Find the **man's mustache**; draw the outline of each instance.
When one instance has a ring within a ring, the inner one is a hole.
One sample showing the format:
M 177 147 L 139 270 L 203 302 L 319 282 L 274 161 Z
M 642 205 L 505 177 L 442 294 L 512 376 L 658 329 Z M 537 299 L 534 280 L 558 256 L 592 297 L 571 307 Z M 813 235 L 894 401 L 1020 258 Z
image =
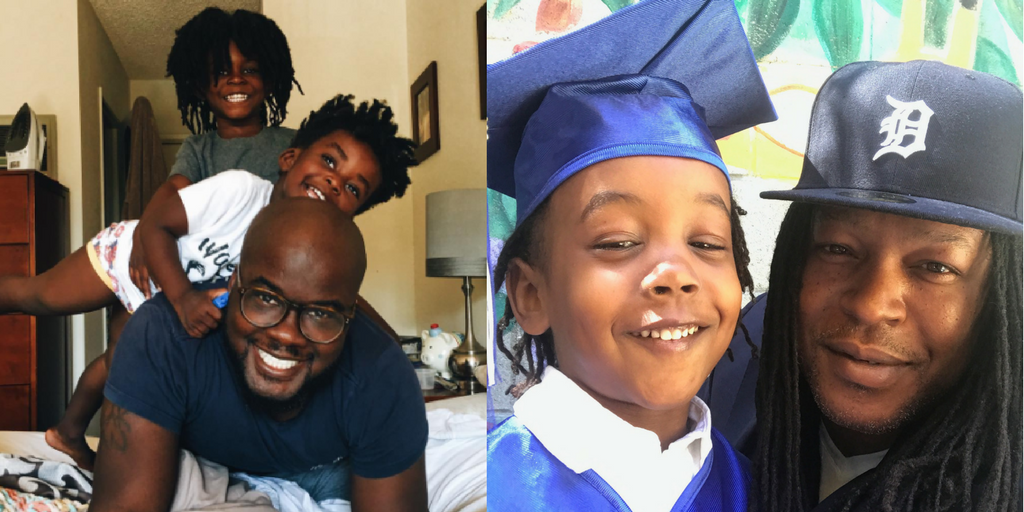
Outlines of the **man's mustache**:
M 824 345 L 830 340 L 840 339 L 857 342 L 862 345 L 876 347 L 908 361 L 920 360 L 921 356 L 905 344 L 894 331 L 882 325 L 862 326 L 847 324 L 828 328 L 822 331 L 809 333 L 812 340 L 816 345 Z

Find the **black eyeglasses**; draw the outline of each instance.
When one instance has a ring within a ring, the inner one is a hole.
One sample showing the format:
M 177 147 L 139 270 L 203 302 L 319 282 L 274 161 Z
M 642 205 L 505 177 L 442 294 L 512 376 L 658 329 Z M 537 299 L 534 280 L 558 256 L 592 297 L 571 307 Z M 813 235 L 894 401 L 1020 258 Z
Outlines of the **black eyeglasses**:
M 297 304 L 274 292 L 258 286 L 246 287 L 239 286 L 240 300 L 240 309 L 243 317 L 254 326 L 268 328 L 279 324 L 293 308 L 299 312 L 299 331 L 312 342 L 324 344 L 333 342 L 341 335 L 355 314 L 356 306 L 352 306 L 344 313 L 329 307 Z M 238 273 L 237 284 L 242 279 Z

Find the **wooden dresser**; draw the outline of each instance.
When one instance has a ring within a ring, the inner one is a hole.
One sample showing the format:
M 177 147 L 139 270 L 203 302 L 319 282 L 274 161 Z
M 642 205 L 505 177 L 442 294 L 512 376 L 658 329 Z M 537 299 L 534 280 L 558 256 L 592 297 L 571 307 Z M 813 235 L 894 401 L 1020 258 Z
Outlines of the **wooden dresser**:
M 36 317 L 20 314 L 0 315 L 0 430 L 43 430 L 57 423 L 63 413 L 67 400 L 70 357 L 68 317 Z M 0 171 L 0 274 L 37 275 L 52 267 L 69 253 L 69 221 L 68 190 L 57 182 L 36 171 Z

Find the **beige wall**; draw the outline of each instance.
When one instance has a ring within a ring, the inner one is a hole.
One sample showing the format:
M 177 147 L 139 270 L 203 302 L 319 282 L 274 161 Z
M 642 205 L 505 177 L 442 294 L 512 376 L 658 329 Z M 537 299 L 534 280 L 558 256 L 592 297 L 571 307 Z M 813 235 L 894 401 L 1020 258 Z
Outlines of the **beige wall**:
M 438 323 L 445 331 L 464 331 L 464 300 L 459 279 L 427 278 L 425 272 L 425 196 L 434 191 L 458 188 L 484 188 L 486 184 L 486 123 L 480 118 L 476 15 L 484 0 L 455 0 L 439 3 L 434 0 L 408 0 L 407 7 L 409 80 L 404 93 L 408 96 L 408 84 L 415 80 L 431 61 L 437 61 L 441 149 L 415 169 L 413 196 L 413 256 L 416 305 L 416 325 L 423 329 L 431 323 Z M 485 319 L 485 281 L 477 278 L 474 282 L 474 332 L 483 345 L 486 338 Z M 483 238 L 478 243 L 487 244 Z
M 82 240 L 86 241 L 103 228 L 103 210 L 102 119 L 100 95 L 118 120 L 125 122 L 130 118 L 129 83 L 127 75 L 91 5 L 87 0 L 78 0 L 78 39 L 80 130 L 81 140 L 81 180 L 80 184 Z M 76 379 L 86 364 L 104 352 L 106 346 L 103 327 L 103 311 L 84 314 L 84 339 L 76 336 L 74 343 L 74 374 Z M 61 132 L 61 140 L 66 135 Z M 61 177 L 65 175 L 61 168 Z
M 177 99 L 173 79 L 161 79 L 159 80 L 130 80 L 130 104 L 134 104 L 135 99 L 140 96 L 145 96 L 150 102 L 153 109 L 156 125 L 161 137 L 165 139 L 183 139 L 191 134 L 181 121 L 181 116 L 177 106 Z M 169 166 L 172 161 L 166 162 Z
M 394 110 L 402 133 L 410 135 L 405 16 L 405 0 L 381 0 L 373 2 L 326 0 L 309 0 L 298 2 L 283 0 L 264 0 L 264 13 L 278 24 L 288 38 L 297 79 L 305 92 L 304 96 L 293 90 L 285 125 L 297 128 L 302 119 L 334 95 L 352 93 L 358 101 L 377 98 L 386 100 Z M 400 334 L 418 333 L 415 295 L 412 290 L 414 263 L 412 213 L 413 203 L 411 191 L 404 197 L 377 207 L 355 219 L 365 236 L 368 258 L 368 269 L 361 293 Z M 414 185 L 420 179 L 413 173 Z
M 2 68 L 3 82 L 0 88 L 0 112 L 12 116 L 22 104 L 28 102 L 37 114 L 51 114 L 56 115 L 59 147 L 57 151 L 60 181 L 70 190 L 71 220 L 71 244 L 73 248 L 81 245 L 82 236 L 81 155 L 80 99 L 78 92 L 79 57 L 76 44 L 78 31 L 77 0 L 55 0 L 48 2 L 25 2 L 18 0 L 0 0 L 0 11 L 17 15 L 5 16 L 0 21 L 0 64 Z
M 0 0 L 0 11 L 17 14 L 0 20 L 0 61 L 3 67 L 4 84 L 0 89 L 0 112 L 13 114 L 23 102 L 28 102 L 37 114 L 54 114 L 57 119 L 59 180 L 69 191 L 70 215 L 70 244 L 72 251 L 98 231 L 102 208 L 100 204 L 101 174 L 99 135 L 99 87 L 103 86 L 111 107 L 118 116 L 126 114 L 128 79 L 86 0 L 56 0 L 44 2 L 24 2 L 16 0 Z M 103 350 L 101 313 L 87 317 L 80 315 L 72 318 L 72 351 L 73 375 L 77 379 L 87 360 Z

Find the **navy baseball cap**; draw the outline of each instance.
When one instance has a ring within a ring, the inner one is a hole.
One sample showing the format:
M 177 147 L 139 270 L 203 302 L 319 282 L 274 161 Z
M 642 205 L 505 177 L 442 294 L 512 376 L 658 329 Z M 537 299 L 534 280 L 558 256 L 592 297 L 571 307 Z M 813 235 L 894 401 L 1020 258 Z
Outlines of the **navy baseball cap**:
M 1024 231 L 1022 208 L 1022 142 L 1024 138 L 1024 96 L 1016 86 L 994 76 L 932 61 L 915 61 L 906 63 L 858 62 L 842 67 L 826 80 L 815 100 L 811 116 L 808 145 L 799 182 L 793 190 L 762 192 L 762 198 L 854 207 L 1016 235 Z
M 488 66 L 488 187 L 517 199 L 517 226 L 565 180 L 585 168 L 607 159 L 640 155 L 678 156 L 703 160 L 727 172 L 714 140 L 777 117 L 769 98 L 732 0 L 647 0 L 622 9 L 584 29 L 539 44 L 504 61 Z

